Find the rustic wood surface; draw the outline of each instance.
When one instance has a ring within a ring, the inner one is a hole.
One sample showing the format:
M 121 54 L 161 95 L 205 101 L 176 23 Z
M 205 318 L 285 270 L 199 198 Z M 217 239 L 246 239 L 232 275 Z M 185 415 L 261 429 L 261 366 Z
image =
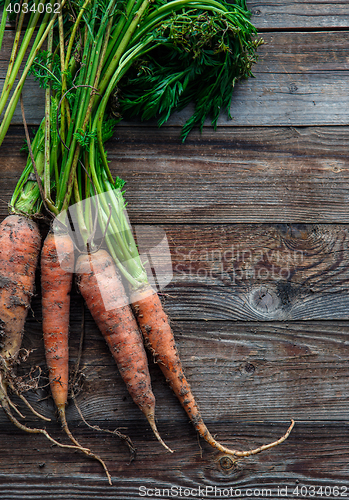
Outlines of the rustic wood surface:
M 233 101 L 231 122 L 222 115 L 216 132 L 207 123 L 201 135 L 195 130 L 183 145 L 179 138 L 180 126 L 188 116 L 188 109 L 172 117 L 168 125 L 158 130 L 155 123 L 122 122 L 107 147 L 113 172 L 127 180 L 128 213 L 134 226 L 157 226 L 166 232 L 172 257 L 173 278 L 161 296 L 171 320 L 185 370 L 209 429 L 227 446 L 253 448 L 282 436 L 293 417 L 297 423 L 287 442 L 274 449 L 236 463 L 209 448 L 197 435 L 150 356 L 149 361 L 157 407 L 157 423 L 164 440 L 176 451 L 172 456 L 164 452 L 130 398 L 104 342 L 75 289 L 72 298 L 70 362 L 73 374 L 78 358 L 80 335 L 84 333 L 80 391 L 75 399 L 87 422 L 111 431 L 117 428 L 129 435 L 138 451 L 132 463 L 127 444 L 115 436 L 93 430 L 83 424 L 72 400 L 66 414 L 76 437 L 104 457 L 114 482 L 110 488 L 99 464 L 73 451 L 51 446 L 42 436 L 27 435 L 14 428 L 0 411 L 0 500 L 70 499 L 137 499 L 148 488 L 144 498 L 339 498 L 349 497 L 349 358 L 348 354 L 349 308 L 349 208 L 349 129 L 348 94 L 349 4 L 345 2 L 285 1 L 249 1 L 248 5 L 254 13 L 253 20 L 267 43 L 259 49 L 260 59 L 254 70 L 256 78 L 238 85 Z M 24 347 L 33 352 L 17 369 L 23 377 L 31 367 L 40 367 L 42 388 L 27 395 L 36 409 L 53 420 L 45 426 L 55 438 L 67 443 L 57 422 L 47 383 L 41 333 L 40 280 L 26 327 Z M 26 159 L 19 151 L 24 139 L 19 112 L 0 151 L 0 221 L 7 215 L 7 204 Z M 41 122 L 40 91 L 30 81 L 25 90 L 26 114 L 31 125 Z M 12 32 L 9 25 L 0 59 L 0 83 L 4 76 Z M 26 416 L 27 425 L 40 425 L 15 398 Z
M 260 35 L 266 42 L 258 50 L 259 60 L 253 71 L 256 78 L 241 82 L 234 92 L 231 109 L 232 120 L 228 120 L 223 112 L 218 121 L 219 126 L 300 126 L 323 125 L 348 125 L 349 83 L 347 76 L 348 67 L 349 33 L 345 31 L 307 32 L 295 32 L 283 31 L 270 33 L 264 32 Z M 23 92 L 27 123 L 39 124 L 44 112 L 43 103 L 43 92 L 39 90 L 36 82 L 30 76 Z M 0 59 L 0 71 L 4 72 L 14 33 L 10 31 L 4 38 L 4 52 Z M 185 123 L 192 111 L 193 107 L 189 106 L 182 113 L 174 113 L 167 124 L 177 126 Z M 13 118 L 13 123 L 22 123 L 21 112 L 19 106 Z M 209 120 L 205 123 L 209 126 Z

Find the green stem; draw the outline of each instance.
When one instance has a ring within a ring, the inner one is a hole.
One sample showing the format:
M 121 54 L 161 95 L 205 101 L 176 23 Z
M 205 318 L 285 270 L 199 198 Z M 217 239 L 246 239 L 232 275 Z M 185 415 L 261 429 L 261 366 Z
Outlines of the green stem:
M 8 105 L 2 122 L 0 128 L 0 146 L 3 141 L 9 127 L 16 107 L 25 81 L 28 74 L 31 66 L 42 45 L 55 21 L 58 15 L 59 14 L 55 14 L 46 28 L 42 36 L 31 56 L 28 60 L 26 66 L 18 83 L 11 99 Z M 65 1 L 63 0 L 62 7 Z M 52 2 L 55 0 L 51 0 L 51 4 Z
M 80 233 L 82 238 L 85 245 L 86 247 L 89 236 L 89 232 L 87 228 L 85 223 L 80 194 L 78 182 L 76 177 L 74 177 L 74 182 L 73 180 L 74 187 L 74 191 L 75 205 L 77 213 L 77 219 Z
M 10 0 L 5 0 L 4 8 L 3 9 L 1 21 L 0 26 L 0 50 L 1 50 L 4 34 L 6 26 L 7 16 L 7 9 L 10 3 Z
M 45 155 L 44 178 L 44 189 L 45 201 L 51 201 L 51 189 L 50 166 L 50 117 L 51 111 L 50 107 L 51 93 L 50 85 L 49 84 L 45 91 Z M 48 57 L 52 57 L 53 39 L 53 30 L 51 27 L 48 37 L 47 49 Z M 51 71 L 52 69 L 52 58 L 51 61 L 48 65 L 48 70 Z
M 18 24 L 13 45 L 9 63 L 3 86 L 2 92 L 0 98 L 0 102 L 2 99 L 2 97 L 5 92 L 5 89 L 7 89 L 9 79 L 14 66 L 20 38 L 23 24 L 24 16 L 25 15 L 23 10 L 22 10 L 20 15 Z
M 100 154 L 103 163 L 109 179 L 112 179 L 109 169 L 109 167 L 102 140 L 102 126 L 106 107 L 111 94 L 117 83 L 135 60 L 138 57 L 143 54 L 148 50 L 147 46 L 150 45 L 153 40 L 153 36 L 151 35 L 144 41 L 131 49 L 125 53 L 119 62 L 119 66 L 112 77 L 100 103 L 94 119 L 93 128 L 97 130 L 97 136 Z M 92 148 L 92 141 L 91 143 L 91 150 Z
M 81 8 L 73 27 L 69 40 L 69 42 L 66 54 L 65 63 L 65 70 L 67 70 L 68 69 L 71 56 L 72 49 L 76 33 L 82 18 L 88 5 L 92 0 L 86 0 Z
M 112 61 L 105 73 L 100 83 L 99 88 L 99 93 L 103 93 L 107 86 L 118 65 L 121 58 L 129 42 L 133 35 L 142 16 L 149 4 L 150 0 L 143 0 L 142 4 L 135 15 L 119 45 L 113 56 Z
M 62 79 L 61 83 L 62 85 L 62 94 L 63 96 L 67 89 L 66 86 L 65 62 L 64 43 L 64 29 L 63 22 L 62 9 L 58 16 L 59 38 L 59 48 L 60 60 Z M 64 153 L 64 144 L 66 137 L 65 133 L 66 119 L 66 99 L 62 100 L 60 112 L 61 113 L 60 130 L 60 134 L 63 142 L 61 144 L 62 154 Z
M 37 11 L 31 15 L 28 27 L 27 28 L 19 51 L 15 61 L 12 67 L 11 76 L 7 80 L 6 86 L 4 85 L 0 101 L 0 115 L 4 109 L 12 88 L 14 84 L 24 58 L 28 48 L 30 42 L 35 30 L 36 26 L 41 14 Z M 35 41 L 30 54 L 35 50 Z M 36 6 L 40 0 L 36 0 Z M 48 19 L 48 15 L 44 16 Z M 36 37 L 36 42 L 39 37 Z

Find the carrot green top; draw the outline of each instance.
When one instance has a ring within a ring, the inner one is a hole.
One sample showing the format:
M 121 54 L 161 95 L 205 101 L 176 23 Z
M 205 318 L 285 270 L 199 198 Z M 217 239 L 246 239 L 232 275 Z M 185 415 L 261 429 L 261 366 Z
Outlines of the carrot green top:
M 87 203 L 77 211 L 79 229 L 83 240 L 93 246 L 90 235 L 93 231 L 94 211 L 98 211 L 100 228 L 110 227 L 106 242 L 115 261 L 132 286 L 137 288 L 146 282 L 146 276 L 124 211 L 125 203 L 122 192 L 123 182 L 111 175 L 104 145 L 122 117 L 136 116 L 145 120 L 156 117 L 160 126 L 166 122 L 172 113 L 183 108 L 190 102 L 195 102 L 195 111 L 182 128 L 182 140 L 197 124 L 201 129 L 208 116 L 215 128 L 220 111 L 226 110 L 229 117 L 232 96 L 236 83 L 240 80 L 252 76 L 251 68 L 256 59 L 256 50 L 259 44 L 244 0 L 237 0 L 229 4 L 222 0 L 77 0 L 66 3 L 55 17 L 42 17 L 43 26 L 40 37 L 35 39 L 36 47 L 40 47 L 43 37 L 48 37 L 47 50 L 30 52 L 24 77 L 30 71 L 45 89 L 45 117 L 31 145 L 36 171 L 30 157 L 11 201 L 12 210 L 33 214 L 45 208 L 56 216 L 73 204 L 108 191 L 108 199 L 101 197 L 97 207 Z M 12 83 L 18 64 L 10 67 L 8 80 Z M 38 22 L 33 9 L 25 36 L 29 28 Z M 22 61 L 27 49 L 21 46 L 18 53 Z M 10 100 L 6 113 L 11 116 L 14 103 Z M 0 130 L 0 142 L 6 128 L 6 123 Z M 37 182 L 39 177 L 42 183 L 40 191 Z M 8 99 L 5 91 L 2 103 Z

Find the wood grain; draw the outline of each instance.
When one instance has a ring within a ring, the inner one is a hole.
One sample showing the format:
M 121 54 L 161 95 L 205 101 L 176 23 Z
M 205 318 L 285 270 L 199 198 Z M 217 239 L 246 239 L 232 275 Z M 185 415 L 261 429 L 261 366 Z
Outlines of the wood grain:
M 278 320 L 349 319 L 349 289 L 348 230 L 347 226 L 321 225 L 237 225 L 189 226 L 172 226 L 164 228 L 170 245 L 174 276 L 172 282 L 163 290 L 171 317 L 183 319 L 224 319 L 262 321 Z M 165 259 L 160 255 L 158 259 L 158 273 L 161 280 L 161 264 Z
M 346 0 L 338 1 L 300 0 L 295 0 L 286 3 L 282 0 L 275 0 L 271 2 L 267 0 L 247 0 L 247 7 L 252 13 L 252 21 L 258 29 L 312 29 L 325 28 L 329 29 L 338 28 L 347 28 L 349 21 L 349 8 Z M 7 29 L 13 29 L 13 23 L 7 22 Z M 2 8 L 0 8 L 0 16 L 2 12 Z
M 349 400 L 348 389 L 348 322 L 278 322 L 184 321 L 171 320 L 177 344 L 185 371 L 206 422 L 213 432 L 218 422 L 278 422 L 285 426 L 292 417 L 299 422 L 311 422 L 315 424 L 337 422 L 346 423 Z M 149 425 L 132 401 L 103 339 L 86 311 L 84 350 L 80 369 L 84 375 L 82 389 L 76 399 L 88 422 L 97 422 L 101 425 L 142 425 L 142 432 L 152 435 Z M 187 425 L 192 430 L 185 413 L 167 385 L 160 370 L 149 357 L 152 384 L 157 401 L 156 415 L 161 429 L 164 425 L 165 439 L 173 440 L 170 446 L 181 438 L 177 435 L 168 436 L 166 426 L 177 421 Z M 33 305 L 35 319 L 28 318 L 24 348 L 34 349 L 28 361 L 19 367 L 19 374 L 27 373 L 30 366 L 40 366 L 42 370 L 42 384 L 44 385 L 46 372 L 40 324 L 40 302 L 37 298 Z M 81 331 L 81 311 L 73 304 L 71 327 L 70 350 L 71 372 L 75 368 Z M 41 398 L 50 391 L 47 387 L 36 395 L 31 393 L 30 399 L 45 416 L 54 417 L 53 401 Z M 69 420 L 75 427 L 81 420 L 72 402 L 67 411 Z M 7 417 L 0 412 L 0 421 L 7 424 Z M 226 439 L 232 445 L 228 435 L 220 435 L 220 439 Z
M 127 458 L 119 456 L 114 452 L 107 452 L 106 460 L 112 472 L 113 486 L 109 486 L 97 466 L 90 462 L 79 466 L 76 460 L 76 456 L 53 449 L 49 451 L 44 443 L 31 442 L 35 450 L 24 460 L 16 449 L 8 461 L 10 467 L 14 465 L 16 471 L 21 469 L 15 462 L 20 456 L 27 466 L 21 470 L 32 471 L 26 479 L 19 471 L 10 475 L 6 468 L 1 475 L 0 492 L 6 500 L 28 499 L 47 499 L 51 496 L 64 499 L 83 500 L 111 499 L 126 500 L 139 498 L 139 487 L 164 489 L 168 488 L 181 489 L 193 488 L 241 489 L 246 496 L 246 489 L 272 489 L 272 494 L 267 497 L 274 499 L 278 498 L 277 489 L 287 487 L 289 498 L 293 498 L 292 492 L 298 487 L 331 487 L 337 486 L 345 496 L 348 490 L 348 467 L 343 462 L 349 458 L 343 440 L 343 427 L 312 426 L 304 424 L 294 431 L 294 437 L 282 446 L 264 455 L 264 460 L 253 458 L 227 470 L 222 468 L 219 457 L 211 454 L 204 447 L 201 454 L 197 442 L 193 443 L 183 427 L 177 424 L 171 429 L 181 433 L 182 440 L 173 456 L 151 452 L 145 441 L 140 441 L 138 458 L 130 466 L 127 462 Z M 269 439 L 283 428 L 274 425 L 271 432 L 266 426 L 243 425 L 234 426 L 234 431 L 242 433 L 243 441 L 254 441 L 257 433 Z M 207 496 L 195 497 L 215 499 L 209 489 Z M 337 496 L 328 492 L 326 498 L 333 500 Z M 106 447 L 117 449 L 117 445 L 109 442 Z M 226 431 L 228 424 L 224 423 L 219 429 Z M 171 495 L 161 495 L 161 499 L 170 499 Z M 303 442 L 303 448 L 299 449 L 298 442 Z M 93 437 L 90 433 L 88 440 L 93 442 Z M 18 441 L 18 436 L 14 435 L 14 443 Z
M 6 460 L 0 461 L 0 491 L 6 499 L 43 498 L 51 490 L 74 499 L 97 497 L 103 487 L 103 498 L 137 498 L 140 485 L 150 488 L 214 486 L 225 488 L 272 488 L 301 485 L 348 486 L 348 453 L 345 439 L 348 401 L 347 322 L 338 322 L 334 325 L 321 322 L 253 324 L 225 322 L 173 321 L 174 331 L 186 372 L 209 428 L 227 445 L 242 447 L 256 446 L 274 439 L 283 433 L 290 417 L 296 418 L 297 424 L 288 441 L 279 447 L 234 465 L 222 455 L 214 452 L 203 442 L 198 443 L 195 433 L 186 416 L 164 381 L 159 369 L 151 363 L 151 374 L 156 397 L 158 426 L 164 438 L 176 451 L 173 455 L 166 454 L 152 436 L 147 423 L 129 397 L 105 344 L 87 312 L 84 351 L 81 368 L 86 378 L 77 402 L 89 422 L 111 430 L 120 427 L 129 434 L 137 448 L 137 459 L 129 466 L 129 454 L 125 445 L 111 436 L 95 433 L 81 424 L 72 402 L 67 413 L 71 429 L 81 441 L 100 453 L 106 460 L 115 484 L 109 488 L 98 464 L 70 451 L 51 446 L 43 437 L 24 435 L 10 425 L 4 415 L 0 412 L 0 440 Z M 40 321 L 40 301 L 35 299 L 33 305 L 35 317 L 28 319 L 24 346 L 35 350 L 26 363 L 19 367 L 20 373 L 37 364 L 43 367 Z M 51 400 L 43 399 L 47 393 L 44 389 L 28 396 L 34 407 L 54 420 L 46 427 L 55 438 L 64 438 L 56 421 Z M 76 361 L 81 321 L 78 297 L 74 295 L 71 331 L 71 355 L 72 369 Z M 33 418 L 24 410 L 29 424 L 33 425 Z
M 294 0 L 290 2 L 286 2 L 283 0 L 275 0 L 271 2 L 267 0 L 248 0 L 247 4 L 253 15 L 252 21 L 258 29 L 310 29 L 325 28 L 329 29 L 334 28 L 347 28 L 349 21 L 349 8 L 348 4 L 345 0 L 333 2 L 333 1 Z
M 259 63 L 253 67 L 255 78 L 240 83 L 236 88 L 232 101 L 231 112 L 234 119 L 228 120 L 224 112 L 217 123 L 221 126 L 294 126 L 329 125 L 346 125 L 349 121 L 347 112 L 349 91 L 347 75 L 348 65 L 347 55 L 349 47 L 349 35 L 347 30 L 337 32 L 301 33 L 264 33 L 263 37 L 267 43 L 259 48 Z M 27 80 L 24 93 L 26 116 L 28 123 L 38 124 L 43 117 L 42 94 L 35 82 Z M 191 114 L 194 107 L 190 106 L 179 113 L 175 113 L 169 120 L 169 125 L 182 126 Z M 19 106 L 13 120 L 14 124 L 22 123 Z M 0 68 L 0 86 L 5 71 L 3 62 Z M 208 119 L 205 126 L 211 126 Z
M 289 128 L 285 127 L 261 128 L 220 128 L 215 132 L 206 128 L 201 136 L 194 132 L 183 145 L 180 141 L 178 128 L 169 126 L 159 130 L 153 127 L 118 126 L 114 138 L 106 144 L 113 174 L 127 180 L 128 211 L 133 224 L 204 223 L 349 223 L 347 204 L 349 197 L 349 166 L 347 152 L 349 137 L 349 127 Z M 0 216 L 4 217 L 7 212 L 7 206 L 16 183 L 25 164 L 26 156 L 18 152 L 24 141 L 24 134 L 21 128 L 12 128 L 0 151 L 0 179 L 1 187 Z

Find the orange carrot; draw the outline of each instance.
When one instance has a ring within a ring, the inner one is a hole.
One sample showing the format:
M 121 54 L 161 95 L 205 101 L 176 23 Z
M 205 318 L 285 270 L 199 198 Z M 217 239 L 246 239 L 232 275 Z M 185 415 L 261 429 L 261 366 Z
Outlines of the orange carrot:
M 12 419 L 11 407 L 15 409 L 7 395 L 7 388 L 10 382 L 10 374 L 14 363 L 17 359 L 22 342 L 24 326 L 34 289 L 35 274 L 41 241 L 39 230 L 36 223 L 23 216 L 11 215 L 4 219 L 0 226 L 0 359 L 1 363 L 0 370 L 0 403 L 10 419 Z
M 244 451 L 230 450 L 215 440 L 208 430 L 203 420 L 193 395 L 189 384 L 184 374 L 183 368 L 177 350 L 174 337 L 167 316 L 164 311 L 160 300 L 157 294 L 148 287 L 143 290 L 137 290 L 131 294 L 131 300 L 138 323 L 145 339 L 145 344 L 151 351 L 156 361 L 159 365 L 169 384 L 178 398 L 191 420 L 199 434 L 213 447 L 224 453 L 238 457 L 246 457 L 260 452 L 273 447 L 283 442 L 289 436 L 294 424 L 293 420 L 285 435 L 275 442 L 265 445 L 253 450 Z
M 99 250 L 95 253 L 84 255 L 80 255 L 77 261 L 76 268 L 79 289 L 96 323 L 104 337 L 116 362 L 122 377 L 133 400 L 141 410 L 147 419 L 155 435 L 167 450 L 171 451 L 161 439 L 155 424 L 155 398 L 152 391 L 147 359 L 141 335 L 131 309 L 121 280 L 116 270 L 115 264 L 109 254 L 104 250 Z
M 107 475 L 110 485 L 111 480 L 107 467 L 101 458 L 93 453 L 87 448 L 82 447 L 72 434 L 67 423 L 65 410 L 68 396 L 69 362 L 69 349 L 68 345 L 69 329 L 70 296 L 74 266 L 74 247 L 71 239 L 67 233 L 49 233 L 45 240 L 41 254 L 42 313 L 43 317 L 42 323 L 45 349 L 46 362 L 49 369 L 49 378 L 52 395 L 58 411 L 64 430 L 71 440 L 82 452 L 101 463 Z
M 40 250 L 41 240 L 39 230 L 36 223 L 23 216 L 10 215 L 0 224 L 0 317 L 1 355 L 8 364 L 17 358 L 21 346 L 24 329 L 24 325 L 34 288 L 36 266 Z
M 66 427 L 65 409 L 68 397 L 69 359 L 68 347 L 69 327 L 70 296 L 74 264 L 74 248 L 70 237 L 66 234 L 57 234 L 49 233 L 46 238 L 41 253 L 41 277 L 42 299 L 42 323 L 46 362 L 49 370 L 49 378 L 52 395 L 64 427 Z M 58 258 L 56 245 L 60 246 L 60 259 Z
M 4 219 L 0 225 L 0 403 L 10 420 L 18 427 L 29 432 L 33 432 L 19 423 L 12 413 L 11 409 L 15 410 L 22 418 L 23 416 L 13 404 L 7 394 L 7 389 L 9 385 L 35 415 L 47 421 L 51 420 L 37 413 L 15 386 L 12 376 L 13 366 L 18 357 L 22 342 L 26 317 L 34 290 L 35 274 L 41 243 L 40 233 L 37 224 L 33 221 L 23 216 L 11 215 Z M 38 430 L 40 432 L 46 435 L 46 431 Z

